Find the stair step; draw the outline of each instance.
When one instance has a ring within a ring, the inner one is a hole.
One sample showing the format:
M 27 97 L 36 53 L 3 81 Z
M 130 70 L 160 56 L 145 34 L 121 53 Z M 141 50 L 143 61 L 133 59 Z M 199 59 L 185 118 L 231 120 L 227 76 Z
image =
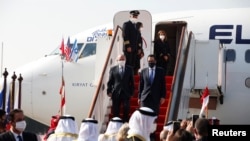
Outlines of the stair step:
M 165 79 L 166 83 L 167 83 L 171 82 L 172 84 L 173 76 L 166 76 Z
M 166 90 L 169 91 L 171 90 L 172 84 L 167 83 L 166 86 Z
M 160 107 L 159 116 L 158 114 L 157 123 L 157 128 L 155 133 L 156 137 L 156 141 L 159 141 L 159 137 L 160 133 L 162 130 L 165 123 L 166 113 L 166 112 L 168 108 L 170 95 L 171 93 L 171 89 L 173 78 L 173 76 L 167 76 L 165 77 L 166 85 L 165 83 L 166 89 L 166 100 Z M 130 102 L 130 109 L 129 118 L 133 112 L 139 108 L 138 102 L 139 84 L 139 75 L 135 75 L 134 78 L 134 92 Z M 123 115 L 123 109 L 122 106 L 120 111 L 121 115 L 121 119 Z M 108 115 L 109 119 L 113 118 L 112 113 Z M 112 112 L 112 109 L 111 110 Z
M 134 75 L 134 80 L 135 82 L 139 82 L 140 77 L 138 76 L 140 75 Z

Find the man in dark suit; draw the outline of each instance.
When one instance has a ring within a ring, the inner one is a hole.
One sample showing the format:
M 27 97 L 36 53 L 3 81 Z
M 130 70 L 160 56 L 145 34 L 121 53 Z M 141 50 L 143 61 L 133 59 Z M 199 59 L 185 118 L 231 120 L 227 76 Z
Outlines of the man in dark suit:
M 143 69 L 140 74 L 139 92 L 138 103 L 139 103 L 141 107 L 148 107 L 154 110 L 154 111 L 158 116 L 159 112 L 160 104 L 163 104 L 165 101 L 166 94 L 165 79 L 165 72 L 162 68 L 158 67 L 156 67 L 156 63 L 155 56 L 152 54 L 151 54 L 147 57 L 148 65 L 149 67 Z
M 136 74 L 138 73 L 138 68 L 140 68 L 140 63 L 138 67 L 138 65 L 136 62 L 140 61 L 140 58 L 137 57 L 137 55 L 141 55 L 143 51 L 142 50 L 141 34 L 137 27 L 136 26 L 137 20 L 140 13 L 138 10 L 132 10 L 134 11 L 130 11 L 130 20 L 123 23 L 123 35 L 124 43 L 123 50 L 125 57 L 126 55 L 127 62 L 126 60 L 126 65 L 129 65 L 133 67 L 135 75 Z
M 6 132 L 6 123 L 7 119 L 5 118 L 7 118 L 5 110 L 0 109 L 0 134 Z
M 129 117 L 130 103 L 130 99 L 133 94 L 134 88 L 134 73 L 132 67 L 125 65 L 125 63 L 126 59 L 124 55 L 118 55 L 117 59 L 118 65 L 115 66 L 110 69 L 109 74 L 109 79 L 107 83 L 107 93 L 110 98 L 111 96 L 112 102 L 113 117 L 121 117 L 120 114 L 120 107 L 123 102 L 123 118 L 124 122 L 128 122 Z
M 0 141 L 38 141 L 38 136 L 35 134 L 30 132 L 26 132 L 24 131 L 26 127 L 26 123 L 24 119 L 24 114 L 22 110 L 20 109 L 15 109 L 11 111 L 8 116 L 11 127 L 10 126 L 10 131 L 8 131 L 4 133 L 0 134 Z

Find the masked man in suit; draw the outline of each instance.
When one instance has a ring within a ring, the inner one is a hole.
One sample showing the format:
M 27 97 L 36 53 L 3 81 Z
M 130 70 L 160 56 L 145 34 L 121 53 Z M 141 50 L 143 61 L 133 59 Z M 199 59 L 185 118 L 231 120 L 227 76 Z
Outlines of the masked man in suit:
M 112 111 L 113 117 L 121 117 L 120 114 L 120 107 L 123 102 L 123 118 L 124 122 L 128 122 L 129 117 L 130 103 L 130 99 L 133 94 L 134 88 L 134 73 L 132 67 L 125 65 L 126 57 L 122 54 L 120 55 L 118 55 L 117 59 L 118 65 L 116 65 L 110 69 L 109 74 L 109 78 L 107 84 L 107 93 L 110 98 L 111 96 L 112 102 Z
M 26 123 L 24 119 L 24 114 L 22 110 L 20 109 L 15 109 L 11 111 L 8 116 L 11 127 L 10 126 L 10 131 L 8 131 L 4 133 L 0 134 L 0 141 L 38 141 L 38 136 L 35 134 L 30 132 L 26 132 L 24 131 L 26 127 Z
M 165 101 L 166 94 L 165 77 L 165 72 L 162 68 L 158 67 L 156 67 L 156 63 L 155 56 L 152 54 L 151 54 L 147 57 L 148 65 L 149 67 L 143 69 L 140 74 L 139 91 L 138 103 L 143 107 L 148 107 L 154 110 L 154 111 L 158 116 L 161 103 L 162 105 Z

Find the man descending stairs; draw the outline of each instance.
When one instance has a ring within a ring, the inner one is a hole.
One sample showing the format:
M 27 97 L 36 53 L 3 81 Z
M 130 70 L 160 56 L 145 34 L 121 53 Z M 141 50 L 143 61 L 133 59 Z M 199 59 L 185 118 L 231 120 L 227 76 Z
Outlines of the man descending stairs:
M 164 103 L 160 106 L 160 109 L 159 114 L 157 120 L 157 128 L 155 133 L 156 137 L 156 141 L 159 141 L 159 137 L 161 130 L 162 130 L 165 123 L 166 113 L 168 109 L 169 104 L 169 100 L 171 92 L 172 76 L 165 76 L 166 84 L 166 99 Z M 139 75 L 135 75 L 134 78 L 134 94 L 132 98 L 131 97 L 130 105 L 130 109 L 129 118 L 133 112 L 137 109 L 139 109 L 138 100 L 138 93 L 139 79 Z M 111 118 L 113 117 L 111 113 L 109 116 L 109 118 Z M 123 108 L 121 107 L 121 112 Z M 121 115 L 121 119 L 122 117 L 124 115 Z

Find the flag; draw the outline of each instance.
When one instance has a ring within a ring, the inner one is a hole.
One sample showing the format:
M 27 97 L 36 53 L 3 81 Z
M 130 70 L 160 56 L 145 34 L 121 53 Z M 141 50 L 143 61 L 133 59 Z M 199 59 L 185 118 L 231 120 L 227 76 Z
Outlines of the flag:
M 2 109 L 3 100 L 3 96 L 4 88 L 3 88 L 0 93 L 0 108 Z
M 62 77 L 62 82 L 59 93 L 61 96 L 61 103 L 60 107 L 61 111 L 61 113 L 63 108 L 64 108 L 66 100 L 65 99 L 65 83 L 63 75 Z
M 207 85 L 206 88 L 205 88 L 201 97 L 201 101 L 202 107 L 200 113 L 200 115 L 198 116 L 202 117 L 202 113 L 203 114 L 205 109 L 207 108 L 209 101 L 209 91 Z
M 75 39 L 73 46 L 71 50 L 71 54 L 70 59 L 71 57 L 71 61 L 76 62 L 77 62 L 78 58 L 78 52 L 77 39 Z
M 70 43 L 70 38 L 68 37 L 67 45 L 66 46 L 64 50 L 65 51 L 66 61 L 70 61 L 71 50 Z
M 12 110 L 11 109 L 10 106 L 11 108 L 11 104 L 10 100 L 11 102 L 10 95 L 12 94 L 9 93 L 7 101 L 6 109 L 6 113 L 8 113 Z
M 62 38 L 61 46 L 60 47 L 62 57 L 63 56 L 65 55 L 64 43 L 64 39 Z
M 12 85 L 12 83 L 9 84 L 11 85 L 7 85 L 6 89 L 7 89 L 6 93 L 6 97 L 5 110 L 7 114 L 12 110 L 11 107 L 11 97 L 12 89 L 11 91 Z

